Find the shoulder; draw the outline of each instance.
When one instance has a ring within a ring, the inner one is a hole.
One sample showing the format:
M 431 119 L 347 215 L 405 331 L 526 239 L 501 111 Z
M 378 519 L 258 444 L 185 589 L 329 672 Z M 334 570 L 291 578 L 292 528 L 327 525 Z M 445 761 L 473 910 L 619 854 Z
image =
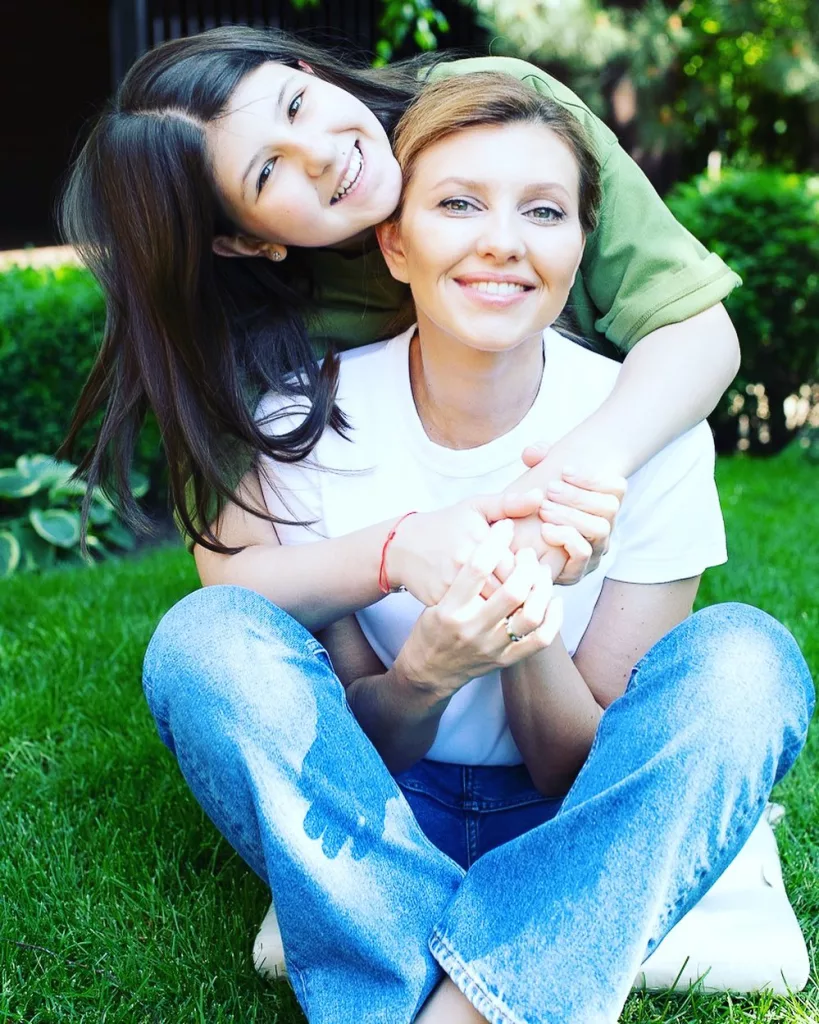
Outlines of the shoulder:
M 406 351 L 414 327 L 394 338 L 345 351 L 339 357 L 339 371 L 336 401 L 343 414 L 355 424 L 365 418 L 369 412 L 375 412 L 387 385 L 400 372 L 402 352 Z M 305 396 L 279 393 L 270 391 L 263 396 L 256 407 L 255 418 L 267 435 L 277 436 L 293 430 L 302 424 L 310 410 L 310 402 Z

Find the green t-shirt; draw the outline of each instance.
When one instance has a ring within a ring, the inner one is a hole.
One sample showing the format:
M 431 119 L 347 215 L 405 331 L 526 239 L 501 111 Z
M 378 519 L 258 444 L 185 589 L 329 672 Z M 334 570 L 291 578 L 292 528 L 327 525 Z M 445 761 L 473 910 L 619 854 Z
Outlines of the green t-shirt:
M 441 63 L 432 70 L 430 82 L 454 75 L 485 71 L 507 72 L 567 108 L 588 131 L 601 161 L 602 195 L 598 228 L 588 237 L 581 266 L 568 300 L 580 333 L 600 350 L 612 354 L 612 347 L 624 355 L 644 336 L 662 326 L 685 320 L 724 299 L 742 281 L 716 254 L 710 253 L 675 219 L 643 173 L 620 146 L 614 133 L 567 87 L 537 67 L 516 58 L 481 57 Z M 310 334 L 321 348 L 332 339 L 340 350 L 355 347 L 386 337 L 408 295 L 408 289 L 392 279 L 378 249 L 354 257 L 331 250 L 310 250 L 305 254 L 318 282 L 318 308 L 309 323 Z
M 434 67 L 429 80 L 434 82 L 453 75 L 492 71 L 508 73 L 570 110 L 590 135 L 601 162 L 602 196 L 598 226 L 587 239 L 584 255 L 569 298 L 569 306 L 579 333 L 600 351 L 610 355 L 625 355 L 642 337 L 663 326 L 684 320 L 723 300 L 742 280 L 715 254 L 708 252 L 672 215 L 641 170 L 621 148 L 613 132 L 567 87 L 532 64 L 515 58 L 485 57 L 442 62 Z M 337 250 L 309 249 L 302 252 L 316 285 L 316 304 L 307 321 L 309 334 L 319 354 L 332 342 L 338 350 L 353 348 L 396 334 L 408 323 L 400 321 L 410 295 L 407 287 L 392 278 L 377 246 L 357 255 Z M 236 466 L 236 484 L 250 466 Z

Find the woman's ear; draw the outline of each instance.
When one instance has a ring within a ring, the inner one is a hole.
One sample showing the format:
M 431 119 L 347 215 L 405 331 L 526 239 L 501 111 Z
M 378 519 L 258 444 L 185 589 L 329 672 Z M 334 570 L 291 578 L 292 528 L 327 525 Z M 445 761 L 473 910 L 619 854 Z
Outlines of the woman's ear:
M 410 283 L 406 265 L 406 259 L 401 238 L 399 220 L 390 220 L 376 226 L 376 234 L 384 259 L 393 278 L 404 283 Z
M 298 60 L 297 63 L 299 69 L 303 72 L 309 74 L 314 75 L 315 73 L 311 66 L 303 60 Z
M 284 246 L 276 245 L 245 235 L 232 236 L 222 235 L 214 238 L 212 245 L 213 252 L 220 256 L 233 257 L 261 257 L 269 259 L 278 263 L 286 257 L 287 251 Z
M 574 273 L 572 279 L 570 287 L 574 287 L 575 280 L 584 254 L 586 242 L 586 237 L 584 235 L 580 251 Z

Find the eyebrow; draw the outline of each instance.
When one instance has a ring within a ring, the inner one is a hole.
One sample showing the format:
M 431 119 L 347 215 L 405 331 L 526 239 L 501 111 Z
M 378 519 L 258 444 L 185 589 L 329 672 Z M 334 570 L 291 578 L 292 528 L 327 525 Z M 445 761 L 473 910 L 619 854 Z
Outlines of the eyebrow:
M 240 187 L 242 198 L 245 199 L 245 192 L 246 182 L 249 175 L 254 166 L 259 159 L 268 149 L 267 145 L 263 145 L 256 152 L 248 164 L 242 177 Z M 285 94 L 292 79 L 289 76 L 283 83 L 278 96 L 276 104 L 276 108 L 277 112 L 281 113 L 283 103 Z
M 440 181 L 434 186 L 436 189 L 445 186 L 455 185 L 473 191 L 479 191 L 487 185 L 486 181 L 481 182 L 470 179 L 455 177 L 448 177 Z M 569 198 L 569 194 L 565 186 L 557 182 L 534 182 L 526 186 L 525 193 L 534 193 L 547 191 L 558 190 Z

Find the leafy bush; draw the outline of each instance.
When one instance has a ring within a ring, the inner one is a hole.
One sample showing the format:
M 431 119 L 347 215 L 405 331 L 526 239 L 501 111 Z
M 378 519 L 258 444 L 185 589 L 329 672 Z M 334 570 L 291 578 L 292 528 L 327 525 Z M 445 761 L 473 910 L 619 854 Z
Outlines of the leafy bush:
M 87 539 L 88 556 L 81 555 L 79 505 L 87 489 L 83 482 L 69 479 L 76 468 L 71 464 L 39 454 L 17 458 L 14 468 L 0 469 L 0 577 L 10 576 L 18 571 L 33 571 L 64 562 L 92 561 L 94 556 L 104 557 L 116 549 L 131 550 L 135 543 L 134 536 L 117 518 L 112 504 L 99 489 L 95 489 L 90 508 Z M 145 493 L 148 481 L 135 477 L 134 488 L 138 496 Z
M 721 450 L 733 449 L 736 439 L 736 414 L 743 411 L 762 427 L 751 434 L 751 449 L 771 453 L 781 450 L 792 437 L 785 420 L 783 401 L 803 384 L 815 380 L 819 369 L 819 178 L 767 170 L 746 172 L 728 171 L 716 182 L 703 176 L 676 187 L 666 200 L 673 213 L 705 246 L 717 253 L 743 277 L 743 286 L 732 293 L 725 302 L 737 330 L 742 350 L 742 364 L 736 384 L 714 418 Z M 757 409 L 748 409 L 749 385 L 764 384 L 764 397 L 759 388 Z
M 84 269 L 69 266 L 56 269 L 13 268 L 0 275 L 0 465 L 9 463 L 22 453 L 35 451 L 53 454 L 65 437 L 73 409 L 101 341 L 105 317 L 104 300 L 92 276 Z M 155 422 L 149 421 L 140 440 L 135 467 L 150 477 L 152 497 L 156 502 L 164 490 L 164 463 Z M 94 436 L 93 425 L 80 438 L 81 447 L 90 445 Z

